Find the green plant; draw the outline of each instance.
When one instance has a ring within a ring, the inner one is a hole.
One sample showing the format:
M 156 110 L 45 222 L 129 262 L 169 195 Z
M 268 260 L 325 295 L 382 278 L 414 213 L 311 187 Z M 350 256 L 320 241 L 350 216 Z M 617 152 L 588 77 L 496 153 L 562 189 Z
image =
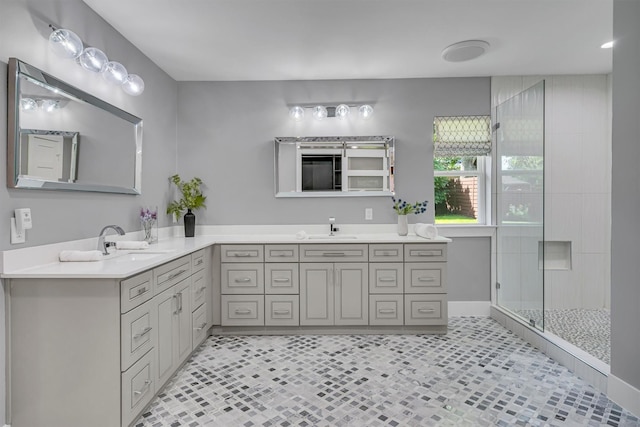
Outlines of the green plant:
M 172 214 L 177 221 L 185 210 L 196 210 L 203 207 L 206 207 L 205 203 L 206 197 L 202 193 L 200 187 L 202 184 L 202 180 L 196 176 L 189 181 L 183 181 L 177 173 L 169 178 L 172 183 L 179 189 L 182 195 L 181 199 L 177 201 L 172 201 L 167 208 L 167 214 Z

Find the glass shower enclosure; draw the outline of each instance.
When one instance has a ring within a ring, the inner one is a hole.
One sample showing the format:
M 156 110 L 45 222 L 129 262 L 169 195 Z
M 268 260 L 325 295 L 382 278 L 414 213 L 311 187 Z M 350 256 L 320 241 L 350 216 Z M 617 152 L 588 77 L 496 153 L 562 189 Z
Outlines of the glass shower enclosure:
M 540 330 L 544 329 L 544 142 L 544 80 L 497 106 L 495 114 L 496 158 L 496 236 L 496 301 L 498 305 Z

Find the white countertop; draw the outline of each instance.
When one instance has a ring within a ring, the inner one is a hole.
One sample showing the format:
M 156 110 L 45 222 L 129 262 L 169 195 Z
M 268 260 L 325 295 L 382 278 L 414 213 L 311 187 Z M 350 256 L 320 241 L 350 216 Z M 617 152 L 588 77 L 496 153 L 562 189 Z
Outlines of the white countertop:
M 434 239 L 427 239 L 411 234 L 407 236 L 399 236 L 394 233 L 362 233 L 353 238 L 347 239 L 339 237 L 323 239 L 297 239 L 294 234 L 224 234 L 200 235 L 192 238 L 178 237 L 166 237 L 151 245 L 149 249 L 137 251 L 118 251 L 123 255 L 134 252 L 152 254 L 156 256 L 139 260 L 132 260 L 127 256 L 112 255 L 106 260 L 86 262 L 60 262 L 56 260 L 60 249 L 60 245 L 49 245 L 50 249 L 27 248 L 16 251 L 5 251 L 4 256 L 4 263 L 0 277 L 9 279 L 28 278 L 40 278 L 63 279 L 67 278 L 120 279 L 132 276 L 188 254 L 215 244 L 325 244 L 329 243 L 342 244 L 391 243 L 446 243 L 452 240 L 440 236 Z M 86 244 L 76 249 L 87 250 Z

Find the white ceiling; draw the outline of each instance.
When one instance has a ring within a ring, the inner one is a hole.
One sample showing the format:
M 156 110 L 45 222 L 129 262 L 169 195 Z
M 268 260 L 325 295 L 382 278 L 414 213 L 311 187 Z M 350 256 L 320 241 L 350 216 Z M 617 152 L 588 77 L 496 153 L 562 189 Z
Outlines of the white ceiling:
M 360 79 L 554 74 L 584 74 L 607 73 L 611 71 L 611 49 L 601 49 L 599 45 L 612 39 L 612 0 L 119 0 L 83 0 L 93 9 L 172 77 L 179 81 Z M 481 39 L 490 43 L 491 49 L 484 56 L 468 62 L 448 63 L 441 58 L 441 51 L 450 44 L 469 39 Z

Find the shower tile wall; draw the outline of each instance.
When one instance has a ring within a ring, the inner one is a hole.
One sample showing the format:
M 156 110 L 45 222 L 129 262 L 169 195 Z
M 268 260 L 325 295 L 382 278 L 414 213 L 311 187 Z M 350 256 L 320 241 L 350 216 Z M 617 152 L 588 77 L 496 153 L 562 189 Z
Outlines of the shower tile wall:
M 545 276 L 545 309 L 588 308 L 609 308 L 610 278 L 610 194 L 611 182 L 610 82 L 608 75 L 581 75 L 575 76 L 492 77 L 492 103 L 493 107 L 545 78 L 545 239 L 552 241 L 572 241 L 572 270 L 546 271 Z M 518 244 L 528 245 L 523 236 L 506 236 L 510 241 L 497 243 L 512 246 Z M 513 299 L 526 301 L 526 286 L 522 286 L 523 295 L 513 295 Z M 514 273 L 521 277 L 520 263 L 514 260 Z M 522 309 L 533 308 L 522 305 Z

